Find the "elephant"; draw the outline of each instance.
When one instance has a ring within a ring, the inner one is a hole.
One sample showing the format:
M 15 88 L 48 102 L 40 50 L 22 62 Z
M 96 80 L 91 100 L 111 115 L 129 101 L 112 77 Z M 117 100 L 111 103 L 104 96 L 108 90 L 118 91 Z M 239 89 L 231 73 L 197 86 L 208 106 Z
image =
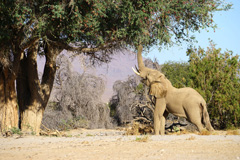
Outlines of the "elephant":
M 136 66 L 136 70 L 132 68 L 135 73 L 142 78 L 143 83 L 149 87 L 149 94 L 155 97 L 156 100 L 154 114 L 154 129 L 155 135 L 159 135 L 159 133 L 164 136 L 165 132 L 165 120 L 169 113 L 171 113 L 176 116 L 185 118 L 189 121 L 197 126 L 199 132 L 203 131 L 203 126 L 202 121 L 207 129 L 207 130 L 212 131 L 214 130 L 210 122 L 209 114 L 208 114 L 206 102 L 203 98 L 197 91 L 192 88 L 188 87 L 184 88 L 175 88 L 171 83 L 165 76 L 164 74 L 157 70 L 145 67 L 142 57 L 142 50 L 143 48 L 141 44 L 138 47 L 137 59 L 138 63 L 138 69 Z

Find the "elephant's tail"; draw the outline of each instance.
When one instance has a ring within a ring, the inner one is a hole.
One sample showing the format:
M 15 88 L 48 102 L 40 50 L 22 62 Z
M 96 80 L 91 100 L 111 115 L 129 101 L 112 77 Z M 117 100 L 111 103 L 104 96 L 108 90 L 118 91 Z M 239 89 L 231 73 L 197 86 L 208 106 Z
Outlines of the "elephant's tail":
M 209 113 L 208 115 L 206 103 L 201 103 L 202 108 L 203 110 L 202 111 L 203 121 L 207 129 L 207 130 L 212 131 L 214 130 L 210 122 Z

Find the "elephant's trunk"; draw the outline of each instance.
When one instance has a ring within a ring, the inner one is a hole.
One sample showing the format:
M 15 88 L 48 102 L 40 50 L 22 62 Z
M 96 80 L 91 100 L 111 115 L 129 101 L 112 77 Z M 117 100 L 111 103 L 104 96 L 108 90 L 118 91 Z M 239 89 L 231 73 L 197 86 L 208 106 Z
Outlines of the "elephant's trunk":
M 145 67 L 143 61 L 142 54 L 142 50 L 143 48 L 141 44 L 138 46 L 138 51 L 137 58 L 139 70 L 141 72 Z

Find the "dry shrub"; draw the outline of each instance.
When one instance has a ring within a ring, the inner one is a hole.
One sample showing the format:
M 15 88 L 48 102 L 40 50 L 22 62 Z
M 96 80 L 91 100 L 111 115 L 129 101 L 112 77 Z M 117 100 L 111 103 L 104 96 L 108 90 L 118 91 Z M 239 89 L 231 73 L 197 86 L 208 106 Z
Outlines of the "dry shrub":
M 185 129 L 179 132 L 182 134 L 190 134 L 191 132 Z
M 132 125 L 131 127 L 130 125 L 127 129 L 126 127 L 126 133 L 124 134 L 129 135 L 140 135 L 139 130 L 139 123 L 134 122 Z
M 133 122 L 127 129 L 126 127 L 126 133 L 124 134 L 129 135 L 144 135 L 153 133 L 153 129 L 150 125 L 142 124 L 137 122 Z
M 240 132 L 237 130 L 227 130 L 226 136 L 227 135 L 240 135 Z
M 83 128 L 112 128 L 112 120 L 110 116 L 110 110 L 106 103 L 102 103 L 101 97 L 104 91 L 105 87 L 103 78 L 89 74 L 85 73 L 80 74 L 79 72 L 72 72 L 69 60 L 63 56 L 61 58 L 60 69 L 57 70 L 53 91 L 51 97 L 51 102 L 49 102 L 43 117 L 43 124 L 50 129 L 66 130 L 70 129 Z
M 220 135 L 217 131 L 214 131 L 210 134 L 213 135 Z
M 204 130 L 198 133 L 198 135 L 211 135 L 211 132 L 207 130 L 204 129 Z
M 138 142 L 148 142 L 149 140 L 149 136 L 144 136 L 142 137 L 137 137 L 136 140 Z
M 137 77 L 132 75 L 131 77 L 130 75 L 126 81 L 123 81 L 119 80 L 114 83 L 113 88 L 115 94 L 111 99 L 109 103 L 110 105 L 111 111 L 112 113 L 111 114 L 118 123 L 118 125 L 124 125 L 129 123 L 133 120 L 136 115 L 135 111 L 132 111 L 131 109 L 131 105 L 135 103 L 137 101 L 138 97 L 138 96 L 135 91 L 135 89 L 137 86 Z
M 190 136 L 190 137 L 185 140 L 195 140 L 197 138 L 193 136 Z

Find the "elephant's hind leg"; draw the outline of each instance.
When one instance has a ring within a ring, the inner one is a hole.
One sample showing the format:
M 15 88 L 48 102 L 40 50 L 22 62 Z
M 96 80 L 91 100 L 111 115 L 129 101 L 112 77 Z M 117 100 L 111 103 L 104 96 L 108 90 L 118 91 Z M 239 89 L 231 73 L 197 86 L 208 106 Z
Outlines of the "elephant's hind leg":
M 209 131 L 214 131 L 214 129 L 211 124 L 210 122 L 211 121 L 207 122 L 206 127 Z
M 203 104 L 201 103 L 202 108 L 203 112 L 203 121 L 205 125 L 206 128 L 210 131 L 214 131 L 214 130 L 210 122 L 209 113 L 208 115 L 206 104 Z
M 200 112 L 193 109 L 192 110 L 188 110 L 187 114 L 185 115 L 187 115 L 187 119 L 192 123 L 197 126 L 197 127 L 200 133 L 201 131 L 202 133 L 203 127 L 201 120 L 202 120 Z
M 191 121 L 191 122 L 196 125 L 200 133 L 201 132 L 202 132 L 204 128 L 203 127 L 202 122 L 201 124 L 201 120 L 198 121 L 197 119 L 196 121 L 195 120 Z

